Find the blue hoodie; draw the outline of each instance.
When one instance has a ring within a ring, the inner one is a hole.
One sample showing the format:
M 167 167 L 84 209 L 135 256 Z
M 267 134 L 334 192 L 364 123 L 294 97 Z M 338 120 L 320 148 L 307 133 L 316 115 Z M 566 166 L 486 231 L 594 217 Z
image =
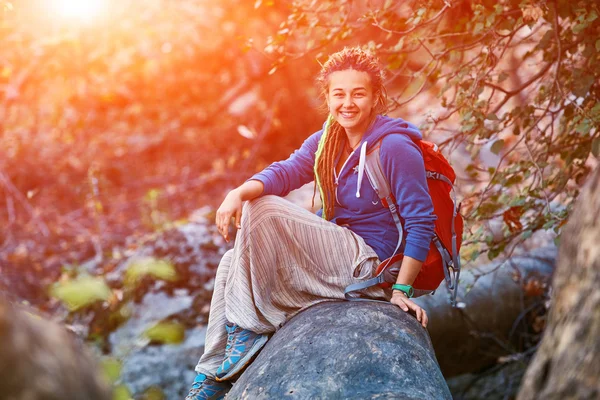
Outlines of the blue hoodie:
M 346 227 L 362 237 L 365 241 L 377 254 L 380 260 L 391 257 L 397 243 L 399 234 L 389 210 L 383 206 L 364 173 L 364 159 L 359 156 L 363 147 L 368 151 L 381 140 L 380 156 L 381 164 L 390 184 L 397 203 L 404 229 L 404 242 L 401 250 L 406 255 L 421 261 L 425 261 L 434 232 L 434 222 L 436 218 L 428 191 L 422 153 L 415 141 L 423 138 L 416 126 L 406 121 L 385 116 L 377 116 L 374 122 L 363 136 L 360 147 L 349 156 L 341 171 L 337 181 L 335 212 L 332 222 Z M 286 160 L 274 163 L 249 179 L 261 181 L 264 185 L 263 195 L 271 194 L 285 197 L 290 191 L 314 180 L 313 170 L 318 143 L 324 130 L 320 130 L 312 135 Z

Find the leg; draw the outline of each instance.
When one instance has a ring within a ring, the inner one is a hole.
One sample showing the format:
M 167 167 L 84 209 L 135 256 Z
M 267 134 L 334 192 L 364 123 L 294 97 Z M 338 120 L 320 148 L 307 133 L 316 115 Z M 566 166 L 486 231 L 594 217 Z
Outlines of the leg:
M 225 286 L 231 263 L 233 250 L 229 250 L 224 255 L 218 267 L 215 279 L 214 288 L 211 304 L 206 336 L 204 353 L 201 357 L 195 369 L 196 372 L 204 374 L 210 377 L 214 377 L 217 369 L 224 359 L 227 336 L 225 328 L 227 321 L 225 317 L 225 301 L 224 296 L 225 290 Z
M 228 379 L 229 371 L 235 371 L 239 351 L 237 345 L 229 344 L 229 351 L 226 357 L 227 334 L 225 327 L 228 321 L 249 333 L 267 334 L 276 330 L 287 320 L 302 309 L 329 299 L 344 299 L 343 290 L 348 285 L 371 276 L 373 267 L 378 260 L 374 251 L 358 236 L 349 230 L 323 220 L 315 215 L 277 196 L 265 196 L 246 204 L 243 215 L 242 228 L 238 233 L 234 249 L 225 254 L 218 268 L 207 331 L 205 351 L 196 368 L 198 372 L 213 378 L 220 365 L 219 378 Z M 371 288 L 367 294 L 381 298 L 384 292 L 378 288 Z M 254 345 L 242 343 L 242 354 Z M 230 359 L 233 353 L 237 359 Z
M 343 291 L 346 286 L 371 276 L 373 267 L 378 261 L 376 253 L 357 235 L 347 229 L 329 222 L 281 198 L 274 196 L 263 196 L 246 204 L 243 215 L 242 227 L 237 236 L 231 265 L 225 287 L 225 306 L 227 320 L 253 332 L 268 333 L 275 331 L 287 320 L 302 309 L 328 299 L 344 299 Z M 377 287 L 369 290 L 367 294 L 374 297 L 384 297 L 383 291 Z

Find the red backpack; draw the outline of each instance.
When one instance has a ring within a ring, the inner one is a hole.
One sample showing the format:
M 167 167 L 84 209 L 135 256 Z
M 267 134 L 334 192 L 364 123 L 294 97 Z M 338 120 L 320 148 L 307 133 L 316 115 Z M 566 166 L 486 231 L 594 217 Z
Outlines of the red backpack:
M 456 295 L 460 269 L 460 259 L 459 252 L 462 240 L 463 226 L 463 219 L 459 212 L 459 207 L 456 203 L 454 184 L 456 176 L 453 169 L 434 143 L 421 140 L 416 140 L 423 155 L 429 191 L 437 218 L 435 222 L 435 234 L 432 240 L 429 251 L 420 271 L 412 285 L 417 290 L 434 292 L 442 281 L 446 280 L 452 306 L 456 306 Z M 356 299 L 349 294 L 377 284 L 387 289 L 395 283 L 401 265 L 403 254 L 396 254 L 403 241 L 403 230 L 395 199 L 383 171 L 380 161 L 380 143 L 366 155 L 365 171 L 373 188 L 380 198 L 382 205 L 390 210 L 399 232 L 399 239 L 393 257 L 386 259 L 378 266 L 376 276 L 368 280 L 348 286 L 345 291 L 346 298 L 350 300 Z

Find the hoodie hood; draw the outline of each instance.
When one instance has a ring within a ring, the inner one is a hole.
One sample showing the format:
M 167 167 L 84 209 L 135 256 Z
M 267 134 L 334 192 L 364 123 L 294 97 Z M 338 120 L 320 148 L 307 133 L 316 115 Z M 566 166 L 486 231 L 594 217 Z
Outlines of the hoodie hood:
M 368 142 L 367 150 L 369 150 L 386 135 L 394 133 L 399 133 L 408 135 L 413 140 L 422 140 L 422 134 L 415 125 L 400 118 L 393 118 L 386 116 L 378 115 L 363 137 L 362 142 Z
M 391 134 L 406 134 L 414 141 L 422 139 L 422 135 L 415 125 L 399 118 L 395 119 L 387 116 L 378 115 L 361 140 L 357 184 L 356 197 L 359 198 L 365 170 L 367 152 L 371 149 L 385 136 Z

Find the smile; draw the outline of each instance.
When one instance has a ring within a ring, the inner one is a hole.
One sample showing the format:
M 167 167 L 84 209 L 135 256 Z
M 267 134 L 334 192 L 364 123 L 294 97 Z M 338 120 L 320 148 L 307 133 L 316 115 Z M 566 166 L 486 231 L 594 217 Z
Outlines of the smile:
M 351 118 L 355 117 L 358 113 L 359 112 L 340 112 L 339 114 L 344 118 Z

